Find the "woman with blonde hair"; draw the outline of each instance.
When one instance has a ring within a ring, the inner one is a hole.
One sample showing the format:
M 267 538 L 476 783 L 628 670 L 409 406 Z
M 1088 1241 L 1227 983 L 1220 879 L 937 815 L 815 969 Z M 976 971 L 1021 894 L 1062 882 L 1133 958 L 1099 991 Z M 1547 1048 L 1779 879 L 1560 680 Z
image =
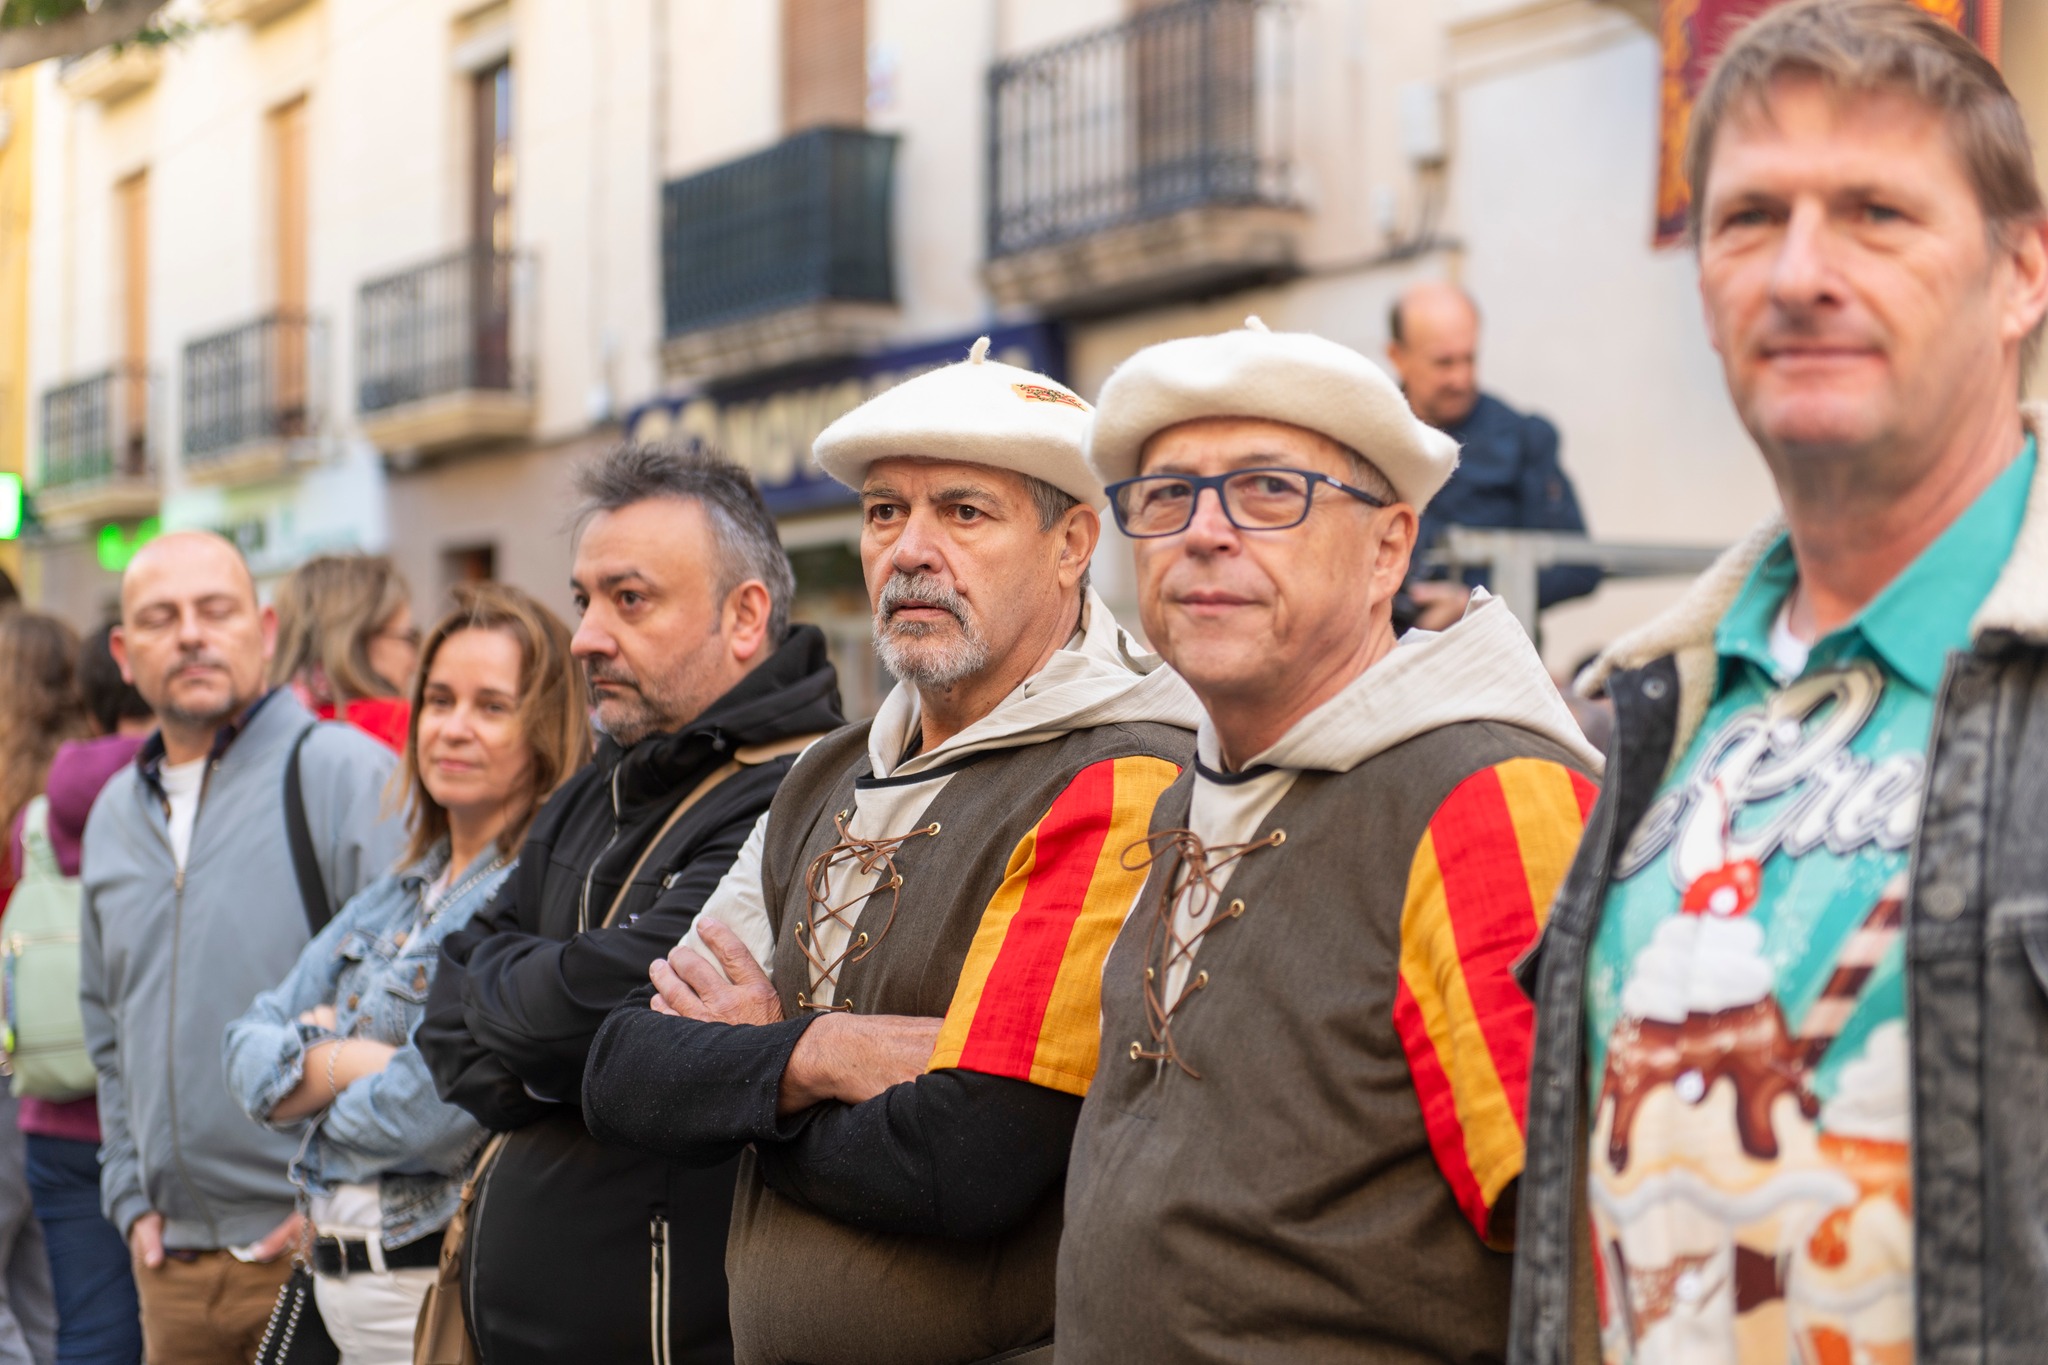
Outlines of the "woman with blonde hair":
M 591 745 L 583 676 L 570 657 L 568 627 L 532 598 L 506 585 L 480 584 L 457 590 L 458 606 L 423 643 L 399 777 L 410 803 L 411 840 L 397 870 L 362 890 L 304 951 L 292 973 L 229 1028 L 224 1049 L 229 1088 L 253 1119 L 280 1129 L 312 1121 L 292 1176 L 310 1196 L 316 1300 L 345 1365 L 398 1365 L 411 1360 L 413 1328 L 466 1174 L 485 1132 L 465 1111 L 442 1102 L 413 1041 L 445 936 L 463 926 L 510 874 L 531 819 L 552 790 L 585 761 Z
M 321 719 L 344 719 L 397 750 L 404 745 L 407 723 L 405 695 L 419 660 L 420 638 L 410 605 L 408 585 L 386 555 L 342 554 L 317 556 L 302 563 L 280 583 L 273 598 L 279 630 L 270 672 L 272 686 L 289 684 Z

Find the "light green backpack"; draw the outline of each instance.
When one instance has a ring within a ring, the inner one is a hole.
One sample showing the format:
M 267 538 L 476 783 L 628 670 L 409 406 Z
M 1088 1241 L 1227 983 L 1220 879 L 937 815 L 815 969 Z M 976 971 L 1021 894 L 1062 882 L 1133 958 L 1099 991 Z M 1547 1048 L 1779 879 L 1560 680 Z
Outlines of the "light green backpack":
M 79 998 L 81 893 L 78 880 L 62 874 L 47 833 L 48 799 L 37 796 L 26 809 L 23 824 L 23 868 L 0 925 L 0 1040 L 12 1069 L 11 1093 L 48 1100 L 74 1100 L 95 1092 L 96 1076 L 85 1042 Z

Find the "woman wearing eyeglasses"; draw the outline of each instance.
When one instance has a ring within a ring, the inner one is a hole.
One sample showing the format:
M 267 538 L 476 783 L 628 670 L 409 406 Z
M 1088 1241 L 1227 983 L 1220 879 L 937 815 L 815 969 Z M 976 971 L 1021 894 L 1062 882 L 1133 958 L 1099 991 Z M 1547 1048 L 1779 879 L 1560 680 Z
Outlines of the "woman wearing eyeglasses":
M 397 751 L 406 743 L 408 716 L 406 697 L 420 659 L 421 635 L 412 613 L 407 583 L 386 555 L 319 555 L 302 563 L 281 582 L 275 596 L 279 635 L 270 670 L 272 686 L 290 684 L 303 702 L 322 719 L 344 719 Z
M 485 1137 L 468 1113 L 442 1102 L 412 1041 L 445 936 L 464 925 L 509 875 L 531 817 L 556 785 L 585 761 L 590 745 L 582 674 L 569 655 L 570 632 L 552 613 L 516 589 L 485 583 L 458 591 L 459 606 L 424 641 L 400 772 L 411 807 L 411 842 L 398 870 L 360 892 L 310 945 L 284 983 L 259 998 L 226 1034 L 229 1087 L 252 1118 L 277 1128 L 312 1122 L 292 1177 L 310 1196 L 317 1303 L 346 1365 L 398 1365 L 411 1360 L 413 1328 L 465 1176 Z

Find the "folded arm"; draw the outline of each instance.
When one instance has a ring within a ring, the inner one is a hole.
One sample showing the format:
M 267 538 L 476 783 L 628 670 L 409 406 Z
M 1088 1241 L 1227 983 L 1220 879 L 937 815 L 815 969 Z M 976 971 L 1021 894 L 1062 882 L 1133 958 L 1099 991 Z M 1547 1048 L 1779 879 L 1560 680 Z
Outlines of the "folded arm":
M 591 1041 L 610 1012 L 646 985 L 648 961 L 676 944 L 732 864 L 750 828 L 736 821 L 700 847 L 648 910 L 627 923 L 587 930 L 563 941 L 523 932 L 470 933 L 459 982 L 462 1016 L 475 1043 L 501 1061 L 529 1093 L 552 1101 L 575 1103 Z

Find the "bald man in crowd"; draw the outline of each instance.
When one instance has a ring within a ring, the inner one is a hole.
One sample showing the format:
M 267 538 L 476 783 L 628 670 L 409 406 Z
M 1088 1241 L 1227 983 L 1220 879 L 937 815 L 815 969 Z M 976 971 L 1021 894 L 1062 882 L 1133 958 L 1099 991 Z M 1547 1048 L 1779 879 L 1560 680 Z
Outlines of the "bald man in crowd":
M 277 626 L 237 549 L 211 532 L 175 532 L 136 555 L 122 579 L 120 624 L 109 640 L 115 658 L 159 722 L 131 765 L 107 781 L 86 826 L 82 867 L 81 997 L 88 1044 L 98 1073 L 103 1211 L 130 1243 L 150 1365 L 243 1365 L 254 1356 L 301 1227 L 286 1172 L 298 1139 L 251 1124 L 225 1088 L 221 1043 L 227 1024 L 290 971 L 317 928 L 362 886 L 392 866 L 403 838 L 402 819 L 383 813 L 381 796 L 395 760 L 383 746 L 345 724 L 319 724 L 289 690 L 264 687 Z
M 1572 484 L 1560 465 L 1558 429 L 1542 416 L 1521 413 L 1478 388 L 1477 355 L 1480 321 L 1478 308 L 1463 290 L 1443 280 L 1414 284 L 1397 299 L 1390 312 L 1388 355 L 1415 414 L 1459 443 L 1461 454 L 1457 471 L 1422 516 L 1416 558 L 1437 546 L 1449 525 L 1584 533 L 1586 527 Z M 1463 615 L 1472 587 L 1484 584 L 1484 573 L 1469 570 L 1463 582 L 1429 578 L 1420 570 L 1407 589 L 1417 608 L 1416 626 L 1442 630 Z M 1597 568 L 1560 564 L 1539 571 L 1539 605 L 1544 608 L 1590 593 L 1601 580 Z

